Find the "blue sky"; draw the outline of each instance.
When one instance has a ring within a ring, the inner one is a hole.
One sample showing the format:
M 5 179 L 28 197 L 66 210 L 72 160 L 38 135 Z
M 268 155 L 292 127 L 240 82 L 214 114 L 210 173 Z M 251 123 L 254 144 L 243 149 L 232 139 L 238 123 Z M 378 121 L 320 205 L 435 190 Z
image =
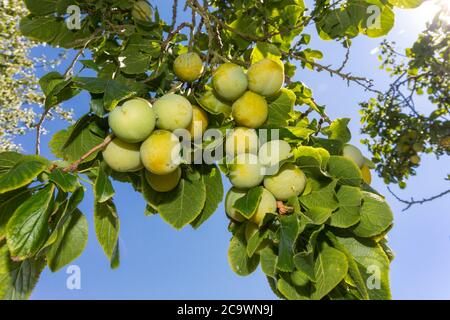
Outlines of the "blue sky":
M 145 206 L 144 200 L 127 185 L 115 184 L 116 202 L 121 220 L 120 244 L 121 248 L 121 267 L 117 270 L 110 270 L 108 262 L 96 240 L 92 222 L 93 208 L 93 199 L 90 191 L 81 206 L 90 223 L 88 246 L 81 257 L 72 263 L 81 267 L 82 290 L 67 290 L 66 285 L 67 274 L 64 269 L 56 273 L 45 270 L 32 296 L 33 299 L 274 299 L 275 297 L 267 285 L 264 275 L 260 270 L 247 277 L 240 277 L 234 274 L 228 266 L 227 253 L 230 236 L 227 230 L 227 221 L 222 204 L 214 216 L 197 231 L 187 227 L 181 231 L 174 230 L 157 216 L 145 217 L 143 213 Z M 427 205 L 414 207 L 405 213 L 400 210 L 404 207 L 389 194 L 381 179 L 375 177 L 372 185 L 386 196 L 395 214 L 395 225 L 389 236 L 391 246 L 397 254 L 391 266 L 391 284 L 394 299 L 450 299 L 450 229 L 449 198 L 439 199 Z M 368 94 L 355 85 L 349 86 L 338 78 L 331 78 L 325 73 L 317 73 L 299 69 L 296 76 L 312 88 L 319 103 L 327 105 L 327 112 L 332 118 L 349 117 L 353 119 L 350 124 L 353 135 L 352 143 L 360 145 L 358 102 L 367 99 Z M 443 178 L 448 171 L 448 158 L 437 161 L 432 157 L 425 156 L 417 176 L 410 179 L 406 190 L 393 189 L 406 198 L 412 196 L 419 198 L 439 193 L 449 187 Z M 347 71 L 372 78 L 380 89 L 388 85 L 386 74 L 378 69 L 379 63 L 375 55 L 370 53 L 383 40 L 360 37 L 354 40 Z M 431 6 L 426 4 L 420 8 L 412 10 L 396 10 L 396 23 L 388 38 L 396 41 L 399 48 L 409 47 L 432 15 Z M 339 45 L 315 39 L 311 44 L 312 48 L 322 50 L 324 54 L 323 64 L 339 65 L 345 53 Z M 65 104 L 65 108 L 73 108 L 79 117 L 88 110 L 89 97 L 84 93 Z M 47 147 L 51 135 L 65 126 L 61 121 L 48 123 L 49 135 L 43 137 L 43 155 L 52 158 Z M 27 135 L 19 139 L 26 152 L 33 153 L 34 135 Z M 167 1 L 155 1 L 163 17 L 169 20 L 171 8 Z M 56 54 L 55 48 L 35 48 L 34 55 L 46 54 L 49 58 Z M 225 182 L 225 189 L 229 189 L 229 183 Z M 64 71 L 66 63 L 59 67 Z M 428 108 L 426 101 L 421 107 Z

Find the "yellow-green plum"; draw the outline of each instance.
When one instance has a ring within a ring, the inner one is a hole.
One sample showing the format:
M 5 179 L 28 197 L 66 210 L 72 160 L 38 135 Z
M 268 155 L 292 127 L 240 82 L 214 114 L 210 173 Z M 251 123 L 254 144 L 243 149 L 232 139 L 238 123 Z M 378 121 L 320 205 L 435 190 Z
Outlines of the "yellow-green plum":
M 201 74 L 202 74 L 204 69 L 202 60 L 198 54 L 193 52 L 192 52 L 182 54 L 175 59 L 173 67 L 174 71 L 178 78 L 184 81 L 188 82 L 192 82 L 200 78 Z
M 225 206 L 226 214 L 232 219 L 239 222 L 243 222 L 247 219 L 243 216 L 234 208 L 233 207 L 236 201 L 246 195 L 246 191 L 240 190 L 236 188 L 231 188 L 228 192 L 225 199 Z
M 280 90 L 283 85 L 284 81 L 284 68 L 281 64 L 274 61 L 266 58 L 259 61 L 253 64 L 249 69 L 247 73 L 249 86 L 249 89 L 254 92 L 264 96 L 271 96 L 275 94 Z
M 291 197 L 298 196 L 302 193 L 305 188 L 306 184 L 306 177 L 302 170 L 301 170 L 295 165 L 291 163 L 285 163 L 281 168 L 278 173 L 272 176 L 267 176 L 264 180 L 264 187 L 268 190 L 274 195 L 277 200 L 284 201 L 288 200 Z
M 237 100 L 234 103 L 232 107 L 232 114 L 234 119 L 237 124 L 250 128 L 257 128 L 261 126 L 267 120 L 268 114 L 268 106 L 266 101 L 264 97 L 253 92 L 247 91 Z
M 240 189 L 248 189 L 254 187 L 258 185 L 263 181 L 264 177 L 262 173 L 262 168 L 258 161 L 258 157 L 254 154 L 244 153 L 246 154 L 241 154 L 234 158 L 232 162 L 229 166 L 229 179 L 233 186 Z
M 243 127 L 237 127 L 227 135 L 226 140 L 226 153 L 228 157 L 232 159 L 238 155 L 246 153 L 256 154 L 258 153 L 259 141 L 258 136 L 255 130 Z
M 280 162 L 287 159 L 291 156 L 291 149 L 290 144 L 283 140 L 272 140 L 262 145 L 258 153 L 259 160 L 262 166 L 271 167 L 276 165 Z
M 197 106 L 193 106 L 193 117 L 191 122 L 187 129 L 190 133 L 191 139 L 193 140 L 197 140 L 201 139 L 208 126 L 209 122 L 207 113 L 201 108 Z
M 193 114 L 193 109 L 191 103 L 185 98 L 183 96 L 171 93 L 163 96 L 157 100 L 154 104 L 153 108 L 155 112 L 157 118 L 156 123 L 157 128 L 165 130 L 173 131 L 177 129 L 183 129 L 187 128 L 190 124 L 192 120 Z
M 135 98 L 125 102 L 122 106 L 118 106 L 110 112 L 108 119 L 109 125 L 115 136 L 116 136 L 123 141 L 130 143 L 137 143 L 143 141 L 151 134 L 155 127 L 155 114 L 150 103 L 147 100 L 139 98 Z
M 222 114 L 228 117 L 231 113 L 232 108 L 231 105 L 226 102 L 221 100 L 216 96 L 212 90 L 210 90 L 206 92 L 200 97 L 199 97 L 197 101 L 209 112 L 213 114 Z
M 248 84 L 247 76 L 244 71 L 241 67 L 235 64 L 231 63 L 225 63 L 220 66 L 214 73 L 212 78 L 213 86 L 218 95 L 224 99 L 228 101 L 233 101 L 240 97 L 247 90 Z
M 137 20 L 135 21 L 150 22 L 152 19 L 153 12 L 152 8 L 147 1 L 142 0 L 135 2 L 135 3 L 133 7 L 132 12 L 133 19 Z
M 260 202 L 256 211 L 252 217 L 249 220 L 258 226 L 261 226 L 265 217 L 267 213 L 271 213 L 275 214 L 277 209 L 277 205 L 276 200 L 273 194 L 266 189 L 264 187 L 263 190 Z
M 350 144 L 346 144 L 343 149 L 343 156 L 354 161 L 359 168 L 361 168 L 364 163 L 364 159 L 363 155 L 360 150 L 356 147 Z
M 145 172 L 145 176 L 148 183 L 155 191 L 160 192 L 168 192 L 176 188 L 181 178 L 182 171 L 179 166 L 176 170 L 166 175 L 158 175 L 148 171 Z
M 149 138 L 148 138 L 142 143 L 140 151 L 141 155 L 141 159 L 143 164 L 147 170 L 155 174 L 162 175 L 166 175 L 178 169 L 181 159 L 180 155 L 181 149 L 181 145 L 177 137 L 171 132 L 163 130 L 155 130 Z
M 140 156 L 140 145 L 128 143 L 123 141 L 118 138 L 114 138 L 102 152 L 104 160 L 110 168 L 117 172 L 133 172 L 141 170 L 143 167 Z

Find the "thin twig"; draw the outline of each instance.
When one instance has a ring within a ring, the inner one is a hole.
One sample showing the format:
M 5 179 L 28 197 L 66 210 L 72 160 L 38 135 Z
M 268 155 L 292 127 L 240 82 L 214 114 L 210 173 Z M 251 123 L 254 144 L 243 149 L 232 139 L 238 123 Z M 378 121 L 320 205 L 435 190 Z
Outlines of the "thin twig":
M 424 198 L 421 200 L 415 200 L 412 196 L 410 200 L 408 200 L 402 199 L 398 196 L 388 187 L 388 191 L 400 202 L 406 204 L 406 207 L 401 211 L 405 211 L 407 210 L 414 205 L 420 204 L 421 205 L 427 202 L 430 202 L 438 198 L 445 196 L 445 195 L 450 193 L 450 189 L 447 190 L 442 192 L 441 193 L 434 196 L 428 198 Z
M 175 36 L 181 32 L 181 30 L 187 27 L 191 27 L 191 24 L 186 22 L 181 23 L 176 29 L 169 33 L 169 34 L 166 40 L 162 43 L 161 48 L 161 52 L 163 53 L 167 50 L 168 44 L 169 46 L 170 41 L 172 41 Z
M 177 16 L 178 0 L 174 0 L 173 2 L 172 13 L 172 18 L 171 29 L 172 31 L 175 27 L 177 18 Z

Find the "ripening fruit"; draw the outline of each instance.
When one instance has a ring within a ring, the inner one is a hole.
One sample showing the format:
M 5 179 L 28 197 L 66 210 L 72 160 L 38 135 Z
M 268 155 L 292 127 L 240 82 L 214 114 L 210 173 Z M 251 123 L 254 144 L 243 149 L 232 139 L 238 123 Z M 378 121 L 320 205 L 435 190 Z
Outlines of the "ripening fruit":
M 270 59 L 266 58 L 257 62 L 250 67 L 247 73 L 249 85 L 249 89 L 254 92 L 264 96 L 271 96 L 275 94 L 280 90 L 283 85 L 284 81 L 284 70 L 283 66 L 276 62 Z
M 198 100 L 198 101 L 201 105 L 203 107 L 209 112 L 213 114 L 224 114 L 227 118 L 231 113 L 231 105 L 227 104 L 226 102 L 222 101 L 217 97 L 216 96 L 213 91 L 206 91 Z
M 189 129 L 190 135 L 192 140 L 199 140 L 201 139 L 209 124 L 208 117 L 207 113 L 201 108 L 197 106 L 193 106 L 193 117 L 191 122 L 187 129 L 188 131 Z
M 250 219 L 253 223 L 260 227 L 263 222 L 264 218 L 267 213 L 271 213 L 275 214 L 277 209 L 277 205 L 275 197 L 267 189 L 263 188 L 263 191 L 261 199 L 257 209 L 253 216 Z
M 176 170 L 180 164 L 180 160 L 181 145 L 177 137 L 171 132 L 163 130 L 155 130 L 149 138 L 143 142 L 140 149 L 142 162 L 146 169 L 155 174 L 162 175 L 166 175 Z
M 367 165 L 363 165 L 361 168 L 361 171 L 363 180 L 365 183 L 370 185 L 372 180 L 370 169 Z
M 203 63 L 200 57 L 197 53 L 191 52 L 182 54 L 175 59 L 173 67 L 174 71 L 178 78 L 184 81 L 188 82 L 192 82 L 200 78 L 200 77 L 203 72 Z
M 234 119 L 237 124 L 250 128 L 257 128 L 261 126 L 266 120 L 268 116 L 268 106 L 265 98 L 257 94 L 250 91 L 247 91 L 237 100 L 234 103 L 232 107 L 232 114 Z
M 242 222 L 246 220 L 247 219 L 243 216 L 235 209 L 233 207 L 236 201 L 246 195 L 246 192 L 238 189 L 236 188 L 231 188 L 228 192 L 226 196 L 225 202 L 225 206 L 226 214 L 235 221 Z
M 117 172 L 133 172 L 141 170 L 143 167 L 140 156 L 140 145 L 128 143 L 123 141 L 118 138 L 114 138 L 102 152 L 103 158 L 107 164 L 110 168 Z
M 302 193 L 305 188 L 306 184 L 306 177 L 302 170 L 301 170 L 295 165 L 291 163 L 284 164 L 276 175 L 266 177 L 264 180 L 264 187 L 268 190 L 274 195 L 277 200 L 284 201 L 288 200 L 291 197 L 298 196 Z
M 258 161 L 258 157 L 253 154 L 246 153 L 238 155 L 229 166 L 229 177 L 230 181 L 236 188 L 243 189 L 248 189 L 254 187 L 258 185 L 262 182 L 264 177 L 262 173 L 262 168 Z
M 235 64 L 231 63 L 226 63 L 222 65 L 214 72 L 212 80 L 214 88 L 218 95 L 224 99 L 228 101 L 233 101 L 240 97 L 247 89 L 248 85 L 247 77 L 243 69 L 239 66 Z
M 240 154 L 249 153 L 256 155 L 258 153 L 259 141 L 256 131 L 254 129 L 250 129 L 243 127 L 236 127 L 226 138 L 226 153 L 229 158 L 233 158 Z
M 417 155 L 414 155 L 410 157 L 410 162 L 414 165 L 418 165 L 420 162 L 421 158 Z
M 147 1 L 137 1 L 134 5 L 132 11 L 132 15 L 135 21 L 151 22 L 153 14 L 152 8 Z
M 414 143 L 412 147 L 412 149 L 416 152 L 422 152 L 423 150 L 423 145 L 424 144 L 420 143 L 416 142 L 418 143 Z
M 154 174 L 148 171 L 145 172 L 145 176 L 148 183 L 152 188 L 154 190 L 158 192 L 168 192 L 176 188 L 181 178 L 182 169 L 179 166 L 176 170 L 166 175 L 160 175 Z
M 146 99 L 136 98 L 127 101 L 121 106 L 119 106 L 110 112 L 108 119 L 109 125 L 115 136 L 125 142 L 132 143 L 137 143 L 143 141 L 151 134 L 155 127 L 155 115 L 151 105 Z
M 167 94 L 158 99 L 154 104 L 153 108 L 155 112 L 157 118 L 156 123 L 157 128 L 165 130 L 173 131 L 177 129 L 182 129 L 187 128 L 190 124 L 192 120 L 193 116 L 193 111 L 191 103 L 187 99 L 182 96 L 175 94 Z
M 343 156 L 354 161 L 357 165 L 360 169 L 364 163 L 364 158 L 360 150 L 356 147 L 350 144 L 348 144 L 344 146 L 343 151 Z
M 290 145 L 286 141 L 280 140 L 272 140 L 262 145 L 259 151 L 258 155 L 261 165 L 268 167 L 271 167 L 278 164 L 280 162 L 287 159 L 291 156 L 291 149 Z

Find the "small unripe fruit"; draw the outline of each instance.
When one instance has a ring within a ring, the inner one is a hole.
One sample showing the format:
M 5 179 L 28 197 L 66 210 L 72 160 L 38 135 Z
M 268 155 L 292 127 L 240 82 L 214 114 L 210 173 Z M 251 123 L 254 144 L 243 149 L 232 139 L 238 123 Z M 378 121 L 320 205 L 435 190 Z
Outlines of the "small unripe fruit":
M 306 184 L 306 177 L 302 170 L 300 170 L 296 165 L 289 163 L 284 164 L 276 175 L 266 177 L 264 180 L 264 187 L 268 190 L 274 195 L 277 200 L 283 201 L 287 201 L 289 198 L 298 196 L 302 193 L 305 188 Z
M 110 168 L 117 172 L 133 172 L 141 170 L 143 167 L 140 156 L 140 144 L 133 144 L 122 141 L 118 138 L 114 138 L 102 152 L 104 160 Z
M 360 150 L 356 147 L 350 144 L 348 144 L 344 146 L 343 151 L 343 156 L 354 161 L 359 168 L 361 168 L 364 163 L 364 158 Z
M 247 91 L 237 100 L 233 103 L 232 110 L 233 118 L 237 124 L 250 128 L 257 128 L 261 126 L 267 120 L 268 114 L 268 106 L 265 98 L 257 94 L 250 91 Z
M 290 145 L 286 141 L 280 140 L 272 140 L 262 145 L 258 153 L 259 160 L 262 166 L 271 167 L 276 165 L 280 162 L 287 159 L 291 156 L 291 149 Z
M 363 165 L 361 168 L 362 177 L 364 182 L 370 185 L 372 180 L 371 173 L 369 167 L 367 165 Z
M 416 152 L 422 152 L 423 150 L 423 144 L 421 143 L 414 143 L 412 148 L 414 148 L 412 149 Z
M 177 129 L 182 129 L 187 128 L 190 124 L 192 120 L 193 115 L 193 111 L 191 103 L 184 97 L 176 94 L 167 94 L 157 100 L 154 104 L 153 108 L 155 112 L 157 118 L 156 122 L 156 126 L 160 129 L 166 130 L 173 131 Z
M 222 114 L 226 116 L 227 118 L 231 113 L 231 105 L 230 105 L 216 97 L 216 96 L 213 91 L 207 91 L 197 100 L 202 107 L 203 107 L 209 112 L 213 114 Z
M 109 125 L 115 136 L 125 142 L 132 143 L 137 143 L 143 141 L 151 134 L 155 127 L 155 115 L 151 105 L 146 99 L 136 98 L 127 101 L 121 106 L 116 107 L 109 115 L 108 119 Z
M 226 214 L 235 221 L 242 222 L 246 220 L 246 218 L 244 217 L 235 209 L 233 207 L 236 201 L 246 195 L 246 191 L 240 190 L 236 188 L 231 188 L 228 192 L 226 196 L 225 202 L 225 206 Z
M 277 206 L 275 197 L 267 189 L 263 188 L 263 191 L 260 202 L 256 211 L 252 217 L 249 220 L 258 226 L 261 226 L 267 213 L 271 213 L 275 214 L 277 209 Z
M 226 138 L 226 153 L 228 157 L 232 159 L 238 155 L 246 153 L 256 154 L 258 153 L 259 141 L 258 136 L 255 130 L 242 127 L 236 127 Z
M 243 69 L 239 66 L 235 64 L 231 63 L 225 63 L 218 68 L 214 73 L 212 80 L 214 88 L 218 95 L 224 99 L 228 101 L 233 101 L 240 97 L 247 89 L 248 85 L 247 77 Z
M 181 145 L 177 137 L 172 132 L 161 130 L 155 130 L 149 138 L 143 142 L 140 149 L 142 162 L 146 169 L 155 174 L 162 175 L 166 175 L 176 170 L 180 164 L 180 160 Z
M 200 78 L 204 68 L 203 63 L 201 59 L 197 53 L 191 52 L 182 54 L 175 59 L 173 68 L 175 73 L 177 77 L 184 81 L 188 82 L 192 82 Z
M 257 62 L 250 67 L 247 74 L 248 78 L 249 85 L 249 89 L 254 92 L 264 96 L 271 96 L 275 94 L 280 90 L 283 85 L 284 81 L 284 70 L 283 66 L 276 62 L 270 59 L 264 59 Z
M 264 177 L 262 173 L 262 168 L 258 161 L 258 157 L 256 155 L 247 153 L 238 155 L 229 166 L 229 177 L 230 181 L 236 188 L 243 189 L 248 189 L 254 187 L 258 185 L 262 182 Z
M 416 165 L 420 163 L 421 158 L 417 155 L 414 155 L 410 157 L 410 162 L 414 165 Z
M 151 22 L 153 13 L 152 8 L 147 1 L 137 1 L 134 5 L 132 11 L 132 15 L 134 20 L 144 22 Z
M 181 178 L 181 174 L 182 172 L 179 166 L 176 170 L 166 175 L 157 175 L 152 173 L 148 171 L 145 172 L 145 176 L 148 183 L 152 188 L 154 190 L 158 192 L 168 192 L 176 188 Z
M 201 108 L 197 106 L 193 106 L 193 117 L 191 122 L 187 129 L 190 133 L 192 141 L 193 140 L 199 140 L 201 139 L 209 124 L 208 117 L 207 113 Z

